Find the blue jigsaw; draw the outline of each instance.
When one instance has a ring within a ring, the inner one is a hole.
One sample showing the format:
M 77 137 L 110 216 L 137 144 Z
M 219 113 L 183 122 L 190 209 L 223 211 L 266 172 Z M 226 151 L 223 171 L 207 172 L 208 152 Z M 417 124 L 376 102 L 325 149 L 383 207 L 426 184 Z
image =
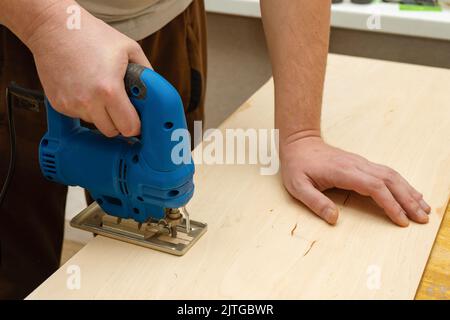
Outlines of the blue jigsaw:
M 41 141 L 39 151 L 39 160 L 42 173 L 49 180 L 71 186 L 80 186 L 88 190 L 95 202 L 72 220 L 72 226 L 110 237 L 178 255 L 183 255 L 206 230 L 206 224 L 190 220 L 185 206 L 192 197 L 194 192 L 193 178 L 194 166 L 190 151 L 190 138 L 187 129 L 182 101 L 177 91 L 168 81 L 152 70 L 136 64 L 129 64 L 125 78 L 125 86 L 130 100 L 138 112 L 141 122 L 141 133 L 139 137 L 127 138 L 120 136 L 113 138 L 106 137 L 97 130 L 81 126 L 79 119 L 74 119 L 59 113 L 46 101 L 48 129 Z

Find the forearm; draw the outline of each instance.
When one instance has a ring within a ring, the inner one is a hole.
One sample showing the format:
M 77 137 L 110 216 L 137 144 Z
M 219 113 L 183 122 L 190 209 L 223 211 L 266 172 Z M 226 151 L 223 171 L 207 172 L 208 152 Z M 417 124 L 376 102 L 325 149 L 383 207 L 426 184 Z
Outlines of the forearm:
M 2 8 L 0 11 L 0 24 L 4 25 L 14 33 L 28 46 L 36 29 L 44 24 L 49 25 L 52 23 L 59 26 L 64 25 L 67 18 L 66 8 L 69 6 L 77 3 L 72 0 L 2 0 Z
M 329 39 L 330 17 L 330 9 L 331 5 L 329 0 L 312 1 L 308 0 L 299 0 L 295 1 L 285 0 L 276 1 L 270 0 L 261 0 L 262 17 L 271 60 L 275 86 L 275 125 L 280 131 L 280 146 L 304 136 L 315 135 L 320 135 L 320 123 L 323 88 Z
M 391 220 L 401 226 L 407 226 L 410 220 L 420 223 L 427 223 L 431 208 L 423 199 L 421 194 L 407 183 L 398 173 L 387 167 L 372 163 L 364 158 L 328 145 L 320 138 L 320 121 L 323 89 L 329 36 L 330 0 L 261 0 L 262 15 L 271 59 L 275 85 L 275 125 L 280 131 L 280 143 L 281 173 L 284 185 L 291 195 L 303 203 L 324 220 L 331 224 L 335 224 L 338 218 L 338 206 L 322 192 L 335 187 L 347 190 L 352 190 L 366 196 L 370 196 L 386 213 Z

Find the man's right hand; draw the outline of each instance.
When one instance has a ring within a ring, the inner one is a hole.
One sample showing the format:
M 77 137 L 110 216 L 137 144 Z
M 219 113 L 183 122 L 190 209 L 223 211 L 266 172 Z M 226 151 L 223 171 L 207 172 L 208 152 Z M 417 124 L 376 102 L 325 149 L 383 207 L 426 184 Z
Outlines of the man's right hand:
M 129 61 L 151 68 L 150 63 L 138 43 L 119 32 L 81 8 L 81 22 L 80 29 L 71 30 L 65 26 L 69 15 L 65 12 L 72 1 L 57 1 L 36 18 L 32 24 L 36 27 L 22 39 L 33 53 L 39 76 L 47 97 L 54 108 L 63 114 L 92 123 L 106 136 L 111 137 L 120 133 L 125 136 L 134 136 L 140 134 L 140 121 L 137 113 L 126 93 L 124 85 L 124 77 Z

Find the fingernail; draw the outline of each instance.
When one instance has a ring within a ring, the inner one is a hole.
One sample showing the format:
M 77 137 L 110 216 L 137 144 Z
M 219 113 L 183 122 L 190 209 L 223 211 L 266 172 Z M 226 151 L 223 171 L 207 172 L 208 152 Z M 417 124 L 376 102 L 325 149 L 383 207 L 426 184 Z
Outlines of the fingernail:
M 331 208 L 327 208 L 324 213 L 324 217 L 327 222 L 331 224 L 335 224 L 337 219 L 337 214 L 335 209 Z
M 406 212 L 402 211 L 402 214 L 400 215 L 401 225 L 405 227 L 409 226 L 409 220 L 406 215 Z
M 418 217 L 424 222 L 428 221 L 428 216 L 426 212 L 424 210 L 420 209 L 417 212 Z
M 422 198 L 419 202 L 419 203 L 422 208 L 426 213 L 430 213 L 431 209 L 431 208 Z

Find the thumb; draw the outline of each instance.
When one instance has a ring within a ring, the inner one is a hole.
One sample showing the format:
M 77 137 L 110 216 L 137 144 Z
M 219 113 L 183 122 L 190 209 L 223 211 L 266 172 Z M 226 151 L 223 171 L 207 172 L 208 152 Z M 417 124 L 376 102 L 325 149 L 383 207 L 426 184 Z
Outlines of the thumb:
M 335 204 L 326 196 L 320 191 L 315 188 L 309 181 L 305 181 L 298 186 L 294 188 L 293 192 L 291 192 L 292 195 L 303 203 L 317 215 L 330 224 L 334 225 L 337 221 L 339 213 L 337 208 Z

